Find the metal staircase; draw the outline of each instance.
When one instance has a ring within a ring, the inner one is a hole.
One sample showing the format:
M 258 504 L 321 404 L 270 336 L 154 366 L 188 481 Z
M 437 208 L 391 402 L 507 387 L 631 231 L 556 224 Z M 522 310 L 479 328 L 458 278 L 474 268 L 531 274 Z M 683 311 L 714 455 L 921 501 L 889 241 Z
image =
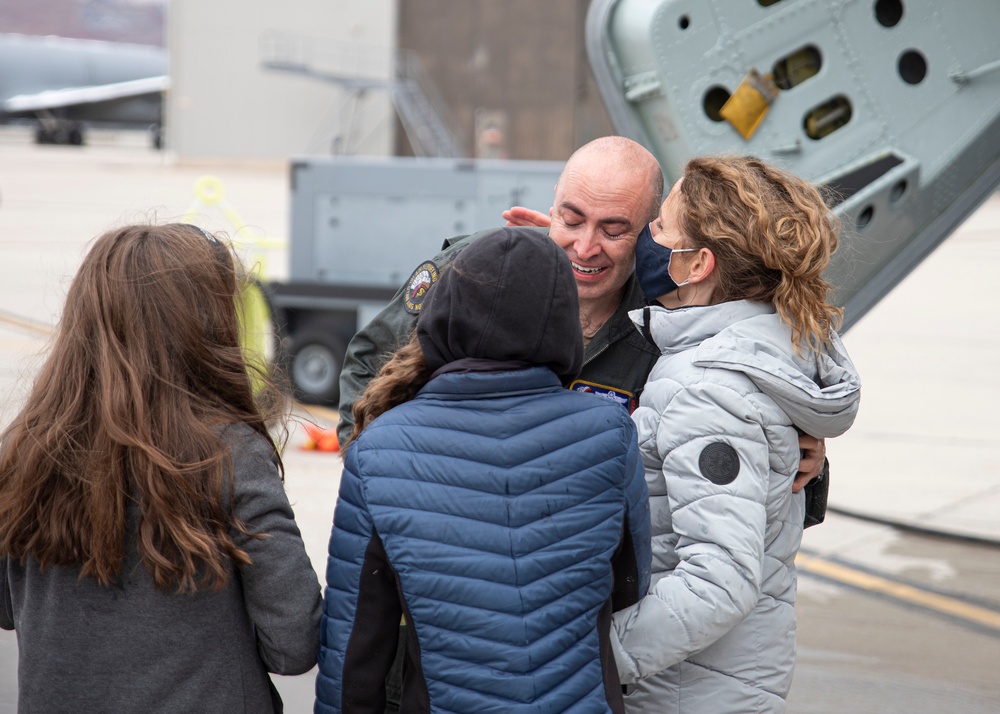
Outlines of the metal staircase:
M 386 91 L 415 154 L 424 157 L 460 158 L 464 156 L 461 146 L 444 117 L 443 104 L 416 56 L 409 52 L 379 50 L 365 46 L 340 43 L 273 32 L 267 32 L 260 39 L 260 62 L 264 68 L 295 73 L 338 85 L 349 93 L 345 103 L 356 108 L 361 97 L 371 90 Z

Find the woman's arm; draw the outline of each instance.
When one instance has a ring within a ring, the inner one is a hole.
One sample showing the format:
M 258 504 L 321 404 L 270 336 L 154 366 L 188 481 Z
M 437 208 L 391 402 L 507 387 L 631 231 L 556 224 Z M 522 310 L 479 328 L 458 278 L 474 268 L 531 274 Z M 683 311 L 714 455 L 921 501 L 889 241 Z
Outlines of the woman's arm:
M 641 602 L 615 615 L 612 641 L 623 684 L 657 673 L 713 643 L 735 626 L 752 610 L 759 596 L 764 548 L 765 504 L 769 474 L 768 447 L 756 410 L 734 390 L 716 384 L 703 384 L 678 390 L 659 417 L 655 444 L 662 462 L 661 473 L 650 474 L 650 483 L 665 483 L 665 493 L 654 506 L 654 521 L 666 520 L 667 514 L 657 513 L 658 507 L 667 509 L 672 530 L 676 535 L 676 567 L 656 584 Z
M 236 444 L 232 449 L 236 477 L 234 511 L 251 533 L 268 535 L 254 538 L 235 531 L 234 540 L 252 558 L 252 564 L 239 568 L 247 611 L 256 631 L 260 656 L 268 671 L 280 674 L 301 674 L 314 667 L 319 649 L 319 628 L 321 597 L 318 579 L 308 557 L 275 464 L 272 460 L 270 444 L 255 435 Z

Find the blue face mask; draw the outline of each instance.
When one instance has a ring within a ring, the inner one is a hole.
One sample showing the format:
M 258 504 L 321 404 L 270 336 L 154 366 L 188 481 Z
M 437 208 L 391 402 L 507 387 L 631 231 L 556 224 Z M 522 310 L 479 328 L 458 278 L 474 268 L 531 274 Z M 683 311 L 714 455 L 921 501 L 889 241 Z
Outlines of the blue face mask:
M 687 279 L 678 285 L 671 276 L 669 270 L 672 254 L 682 252 L 696 251 L 696 248 L 680 249 L 675 250 L 661 245 L 653 239 L 648 224 L 638 236 L 635 251 L 636 264 L 635 271 L 641 289 L 647 301 L 651 302 L 674 291 L 679 287 L 688 284 Z

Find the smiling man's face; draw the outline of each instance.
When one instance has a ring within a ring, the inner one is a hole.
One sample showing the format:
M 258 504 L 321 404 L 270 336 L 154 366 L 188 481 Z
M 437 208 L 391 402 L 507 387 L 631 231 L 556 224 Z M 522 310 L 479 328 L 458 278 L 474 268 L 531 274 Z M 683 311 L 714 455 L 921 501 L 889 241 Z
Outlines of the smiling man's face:
M 596 153 L 578 157 L 568 164 L 556 187 L 555 202 L 550 212 L 552 222 L 549 231 L 551 238 L 564 250 L 572 263 L 581 303 L 608 303 L 619 300 L 623 288 L 634 269 L 634 253 L 637 235 L 646 225 L 655 189 L 647 171 L 629 170 L 618 162 L 611 162 Z

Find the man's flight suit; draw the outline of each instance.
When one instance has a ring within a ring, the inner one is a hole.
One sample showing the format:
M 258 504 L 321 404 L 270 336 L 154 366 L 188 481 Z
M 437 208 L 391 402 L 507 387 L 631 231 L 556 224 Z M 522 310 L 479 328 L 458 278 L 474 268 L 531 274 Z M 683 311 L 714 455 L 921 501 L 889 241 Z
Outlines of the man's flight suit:
M 421 265 L 391 300 L 390 304 L 356 335 L 349 344 L 340 380 L 340 391 L 338 436 L 342 444 L 349 438 L 353 424 L 353 404 L 390 355 L 409 340 L 414 330 L 424 295 L 440 273 L 462 248 L 478 237 L 480 233 L 447 239 L 442 251 L 430 261 Z M 614 314 L 598 331 L 585 349 L 583 370 L 580 375 L 569 387 L 576 390 L 591 392 L 618 402 L 632 412 L 635 407 L 649 372 L 659 356 L 658 352 L 640 333 L 628 317 L 628 311 L 645 306 L 645 301 L 634 275 L 626 283 L 623 298 Z

